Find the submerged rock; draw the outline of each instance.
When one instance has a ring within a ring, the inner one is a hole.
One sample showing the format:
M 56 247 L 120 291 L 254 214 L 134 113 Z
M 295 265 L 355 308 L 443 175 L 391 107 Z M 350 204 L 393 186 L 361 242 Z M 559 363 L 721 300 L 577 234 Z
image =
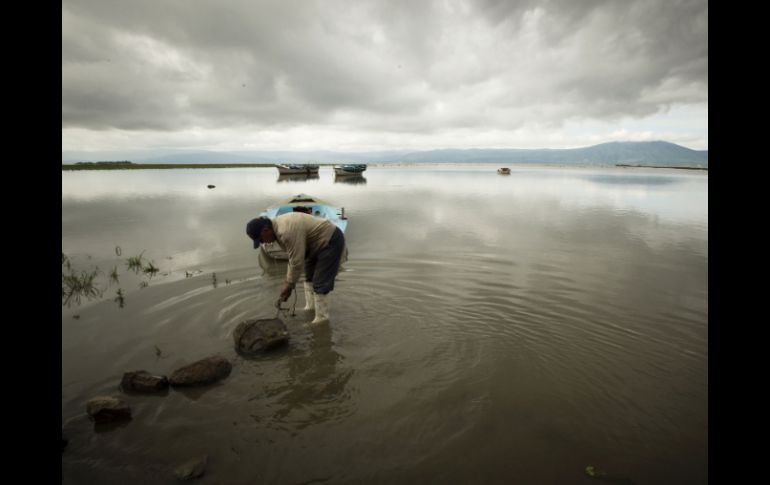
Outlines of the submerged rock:
M 131 419 L 131 411 L 129 406 L 121 400 L 110 396 L 98 396 L 87 402 L 87 412 L 92 419 L 98 423 L 107 423 L 129 419 Z
M 176 370 L 170 376 L 169 381 L 172 386 L 193 386 L 209 384 L 224 378 L 228 376 L 232 370 L 232 366 L 229 361 L 220 356 L 212 356 L 200 360 Z
M 146 371 L 142 370 L 138 371 L 133 371 L 124 373 L 120 386 L 125 391 L 145 393 L 149 393 L 161 391 L 168 388 L 169 382 L 167 376 L 158 376 L 152 375 Z
M 287 328 L 283 322 L 279 319 L 260 319 L 248 320 L 240 323 L 234 330 L 233 335 L 236 350 L 240 353 L 250 355 L 274 348 L 288 343 L 289 336 Z
M 204 475 L 206 466 L 207 466 L 208 455 L 203 455 L 202 457 L 191 460 L 180 466 L 175 469 L 175 476 L 180 480 L 188 480 L 200 477 Z

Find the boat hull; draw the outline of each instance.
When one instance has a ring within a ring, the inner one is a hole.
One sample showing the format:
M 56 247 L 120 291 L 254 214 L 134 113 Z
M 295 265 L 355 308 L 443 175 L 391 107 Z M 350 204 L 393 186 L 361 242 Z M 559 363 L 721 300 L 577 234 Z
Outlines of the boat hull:
M 303 175 L 318 174 L 319 170 L 319 165 L 296 165 L 280 164 L 275 166 L 276 167 L 280 175 Z
M 366 170 L 367 166 L 364 164 L 352 164 L 350 165 L 337 165 L 333 167 L 336 176 L 357 176 L 361 175 Z

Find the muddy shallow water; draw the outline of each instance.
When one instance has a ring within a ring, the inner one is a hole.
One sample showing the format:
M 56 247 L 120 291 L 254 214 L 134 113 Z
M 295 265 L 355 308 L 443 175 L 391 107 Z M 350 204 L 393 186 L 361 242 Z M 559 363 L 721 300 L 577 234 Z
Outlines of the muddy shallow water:
M 703 483 L 707 482 L 708 390 L 708 172 L 644 169 L 513 167 L 511 176 L 498 175 L 492 165 L 429 165 L 368 168 L 364 180 L 335 182 L 331 169 L 323 166 L 317 180 L 283 180 L 273 168 L 62 172 L 62 250 L 75 270 L 99 268 L 102 297 L 62 307 L 62 424 L 69 443 L 62 455 L 63 483 L 172 483 L 174 467 L 200 454 L 210 456 L 202 484 L 400 483 L 590 483 L 584 468 L 590 465 L 625 483 Z M 231 332 L 243 319 L 271 318 L 286 266 L 261 265 L 245 232 L 245 223 L 271 203 L 304 192 L 344 207 L 349 220 L 346 236 L 349 254 L 331 297 L 331 325 L 308 327 L 300 293 L 295 316 L 282 314 L 291 336 L 289 347 L 248 360 L 235 353 Z M 142 369 L 167 376 L 177 368 L 215 353 L 232 361 L 232 374 L 220 383 L 202 389 L 172 390 L 158 396 L 126 395 L 117 388 L 124 372 Z M 133 409 L 131 422 L 96 428 L 85 413 L 85 402 L 97 395 L 121 396 Z M 126 258 L 140 255 L 160 270 L 152 276 L 128 270 Z M 118 282 L 107 277 L 115 269 Z

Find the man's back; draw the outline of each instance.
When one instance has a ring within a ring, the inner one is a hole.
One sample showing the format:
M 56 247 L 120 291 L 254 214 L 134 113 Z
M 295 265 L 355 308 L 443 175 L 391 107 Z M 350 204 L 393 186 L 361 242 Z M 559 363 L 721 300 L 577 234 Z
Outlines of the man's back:
M 299 271 L 305 259 L 312 257 L 327 245 L 336 227 L 334 224 L 325 219 L 300 212 L 293 212 L 280 215 L 272 220 L 273 226 L 278 242 L 288 255 L 289 265 L 294 267 Z

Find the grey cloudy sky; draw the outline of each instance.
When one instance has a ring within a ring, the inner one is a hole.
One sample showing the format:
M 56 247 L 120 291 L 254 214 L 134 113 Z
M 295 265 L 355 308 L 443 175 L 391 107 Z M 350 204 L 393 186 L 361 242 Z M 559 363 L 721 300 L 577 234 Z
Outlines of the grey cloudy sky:
M 364 150 L 456 148 L 567 148 L 621 140 L 666 140 L 695 149 L 708 149 L 708 4 L 706 0 L 442 0 L 438 1 L 350 0 L 213 0 L 62 0 L 62 151 L 187 149 L 192 150 Z

